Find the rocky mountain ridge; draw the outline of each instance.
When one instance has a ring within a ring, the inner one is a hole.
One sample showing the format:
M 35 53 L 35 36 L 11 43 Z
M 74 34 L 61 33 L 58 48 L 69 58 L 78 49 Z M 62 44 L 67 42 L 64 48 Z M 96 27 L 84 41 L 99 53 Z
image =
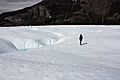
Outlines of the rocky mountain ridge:
M 43 0 L 43 1 L 30 7 L 29 7 L 19 10 L 11 12 L 8 12 L 0 14 L 0 26 L 11 26 L 32 25 L 41 25 L 58 24 L 120 24 L 120 3 L 118 1 L 106 0 Z

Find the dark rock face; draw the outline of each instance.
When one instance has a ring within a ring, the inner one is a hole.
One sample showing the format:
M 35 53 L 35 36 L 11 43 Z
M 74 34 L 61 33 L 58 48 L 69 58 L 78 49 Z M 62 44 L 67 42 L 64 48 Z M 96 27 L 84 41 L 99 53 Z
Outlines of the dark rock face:
M 105 17 L 109 12 L 112 4 L 112 0 L 81 0 L 81 5 L 86 12 L 87 16 L 89 16 L 89 19 L 90 23 L 100 23 L 101 24 L 102 23 L 103 25 L 105 18 Z
M 38 4 L 36 5 L 35 5 L 31 7 L 27 8 L 17 11 L 4 13 L 0 15 L 0 22 L 1 20 L 0 25 L 6 26 L 19 25 L 34 25 L 39 24 L 37 25 L 41 24 L 45 24 L 48 18 L 49 19 L 51 16 L 48 11 L 47 8 L 44 8 L 46 7 L 39 4 Z
M 117 2 L 117 0 L 113 3 L 112 4 L 109 15 L 106 19 L 106 23 L 111 24 L 109 23 L 116 24 L 120 24 L 120 1 L 118 0 Z
M 43 0 L 43 1 L 37 4 L 30 7 L 25 8 L 21 10 L 0 14 L 0 26 L 11 26 L 32 25 L 38 25 L 55 24 L 120 24 L 120 3 L 116 1 L 113 2 L 112 0 Z

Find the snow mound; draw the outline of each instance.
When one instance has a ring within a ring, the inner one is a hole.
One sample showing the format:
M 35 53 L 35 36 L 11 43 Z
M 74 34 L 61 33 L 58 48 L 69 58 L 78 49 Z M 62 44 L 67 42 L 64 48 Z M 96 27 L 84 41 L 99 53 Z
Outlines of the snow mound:
M 3 39 L 0 39 L 0 54 L 13 51 L 17 50 L 15 46 L 10 42 Z
M 4 30 L 1 30 L 0 33 L 4 35 L 0 35 L 0 38 L 4 39 L 11 42 L 12 43 L 16 46 L 16 48 L 20 49 L 24 49 L 35 48 L 47 46 L 54 45 L 62 42 L 63 40 L 64 42 L 63 35 L 58 33 L 46 31 L 45 30 L 41 30 L 37 29 L 37 28 L 33 30 L 30 28 L 4 28 Z
M 16 37 L 18 38 L 14 38 L 14 41 L 10 41 L 15 45 L 17 45 L 15 46 L 19 49 L 23 49 L 36 48 L 47 46 L 54 45 L 56 43 L 57 39 L 53 38 L 46 38 L 48 37 L 40 39 L 34 39 L 24 38 Z

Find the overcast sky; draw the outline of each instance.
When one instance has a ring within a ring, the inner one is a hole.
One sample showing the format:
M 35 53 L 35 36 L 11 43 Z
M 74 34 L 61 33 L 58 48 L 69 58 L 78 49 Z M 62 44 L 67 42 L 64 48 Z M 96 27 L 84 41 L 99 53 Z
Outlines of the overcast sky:
M 0 13 L 11 11 L 12 11 L 23 8 L 29 6 L 30 6 L 39 2 L 43 0 L 0 0 Z

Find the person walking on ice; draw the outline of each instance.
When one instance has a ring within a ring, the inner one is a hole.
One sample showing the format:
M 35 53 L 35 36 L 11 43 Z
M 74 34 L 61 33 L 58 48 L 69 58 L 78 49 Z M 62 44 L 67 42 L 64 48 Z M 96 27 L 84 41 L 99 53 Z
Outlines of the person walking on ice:
M 80 43 L 81 46 L 82 44 L 83 37 L 81 33 L 79 37 Z

